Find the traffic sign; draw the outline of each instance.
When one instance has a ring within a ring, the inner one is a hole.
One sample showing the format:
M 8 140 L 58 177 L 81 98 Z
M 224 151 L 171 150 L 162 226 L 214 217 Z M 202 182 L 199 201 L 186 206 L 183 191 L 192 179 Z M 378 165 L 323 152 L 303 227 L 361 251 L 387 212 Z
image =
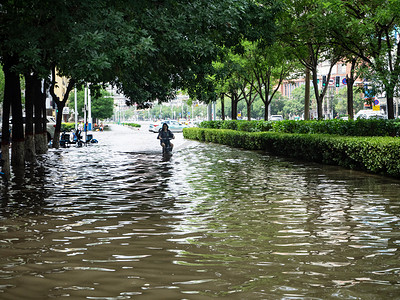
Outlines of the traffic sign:
M 343 77 L 342 83 L 343 85 L 347 85 L 347 81 L 346 76 L 344 79 Z
M 374 105 L 379 105 L 379 100 L 377 99 L 374 100 Z

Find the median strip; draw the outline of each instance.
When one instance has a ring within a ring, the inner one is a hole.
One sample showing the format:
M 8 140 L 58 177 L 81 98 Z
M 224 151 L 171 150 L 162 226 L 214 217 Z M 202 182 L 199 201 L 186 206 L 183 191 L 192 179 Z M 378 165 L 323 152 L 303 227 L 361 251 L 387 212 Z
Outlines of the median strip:
M 396 137 L 362 137 L 342 136 L 319 134 L 299 134 L 272 132 L 248 132 L 225 129 L 191 128 L 186 128 L 183 132 L 185 138 L 205 142 L 217 143 L 250 150 L 262 150 L 277 155 L 296 158 L 331 165 L 336 165 L 351 169 L 367 171 L 368 172 L 400 178 L 400 140 Z

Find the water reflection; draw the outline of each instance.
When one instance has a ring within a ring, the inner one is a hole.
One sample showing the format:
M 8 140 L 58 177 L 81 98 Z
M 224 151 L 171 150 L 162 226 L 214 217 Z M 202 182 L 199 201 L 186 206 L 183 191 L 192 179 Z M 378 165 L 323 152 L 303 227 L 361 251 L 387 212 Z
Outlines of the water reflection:
M 396 298 L 399 285 L 399 181 L 330 167 L 291 161 L 254 152 L 232 149 L 224 146 L 185 141 L 178 133 L 173 156 L 165 159 L 154 136 L 144 130 L 136 131 L 125 128 L 116 128 L 111 132 L 99 133 L 96 137 L 101 143 L 92 147 L 74 148 L 52 151 L 41 160 L 41 167 L 32 170 L 23 183 L 3 190 L 1 213 L 0 282 L 1 299 L 43 299 L 55 297 L 68 297 L 74 299 L 203 299 L 222 297 L 231 299 L 352 298 Z

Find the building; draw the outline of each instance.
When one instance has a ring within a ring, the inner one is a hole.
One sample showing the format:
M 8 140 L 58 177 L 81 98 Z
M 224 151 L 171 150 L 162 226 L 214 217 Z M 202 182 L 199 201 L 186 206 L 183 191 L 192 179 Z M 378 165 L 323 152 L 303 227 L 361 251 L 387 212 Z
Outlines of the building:
M 351 64 L 340 62 L 333 66 L 329 82 L 325 82 L 328 86 L 327 94 L 325 95 L 325 99 L 333 98 L 334 93 L 337 93 L 339 89 L 346 88 L 346 75 L 351 73 Z M 305 78 L 298 78 L 298 79 L 282 82 L 282 83 L 279 89 L 282 95 L 290 99 L 292 95 L 293 90 L 305 84 Z M 320 92 L 323 87 L 324 81 L 327 81 L 327 76 L 329 72 L 330 65 L 329 62 L 323 62 L 318 67 L 318 88 Z M 377 104 L 377 108 L 386 111 L 386 98 L 384 94 L 375 96 L 375 100 Z M 323 108 L 326 118 L 334 118 L 330 101 L 324 101 L 324 108 Z M 360 78 L 356 80 L 355 85 L 364 85 L 365 83 L 363 79 Z M 312 117 L 317 117 L 316 112 L 311 109 L 310 113 Z M 398 116 L 399 109 L 395 107 L 395 115 Z M 398 99 L 394 99 L 395 105 L 399 103 Z M 310 85 L 312 88 L 313 84 L 311 79 Z
M 62 100 L 66 93 L 68 82 L 69 84 L 69 80 L 67 77 L 63 76 L 63 77 L 59 76 L 58 72 L 56 72 L 56 84 L 54 88 L 54 92 L 60 100 Z M 51 95 L 48 92 L 46 99 L 46 112 L 48 116 L 55 116 L 56 114 L 56 104 L 53 100 Z M 69 113 L 69 108 L 65 107 L 63 111 L 64 117 L 63 115 L 64 121 L 65 122 L 67 122 L 67 120 Z

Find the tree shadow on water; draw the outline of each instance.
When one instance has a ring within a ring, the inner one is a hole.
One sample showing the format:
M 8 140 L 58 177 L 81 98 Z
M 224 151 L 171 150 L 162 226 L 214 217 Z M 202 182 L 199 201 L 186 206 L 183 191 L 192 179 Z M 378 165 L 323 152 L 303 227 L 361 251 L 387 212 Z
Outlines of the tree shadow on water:
M 13 173 L 10 181 L 2 186 L 0 190 L 1 203 L 0 212 L 0 216 L 4 218 L 20 217 L 30 215 L 39 215 L 43 214 L 44 207 L 46 206 L 45 198 L 50 194 L 49 190 L 45 188 L 45 178 L 46 172 L 43 166 L 31 164 L 24 168 L 13 168 Z

